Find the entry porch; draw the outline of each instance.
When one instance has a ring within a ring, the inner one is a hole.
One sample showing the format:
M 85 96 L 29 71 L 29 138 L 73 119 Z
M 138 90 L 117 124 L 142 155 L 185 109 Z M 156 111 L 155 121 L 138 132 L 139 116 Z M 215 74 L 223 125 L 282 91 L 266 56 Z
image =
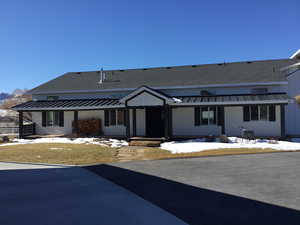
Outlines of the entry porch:
M 20 137 L 24 137 L 24 132 L 22 120 L 23 111 L 32 112 L 33 121 L 36 125 L 35 130 L 38 135 L 60 134 L 77 136 L 82 135 L 81 121 L 86 120 L 90 120 L 94 121 L 87 127 L 95 127 L 96 131 L 94 134 L 98 136 L 124 138 L 129 139 L 134 137 L 163 138 L 167 140 L 175 138 L 189 138 L 200 137 L 209 135 L 216 136 L 223 134 L 230 136 L 240 136 L 242 128 L 254 131 L 255 136 L 265 136 L 282 137 L 286 135 L 285 130 L 285 105 L 289 102 L 290 98 L 284 93 L 276 93 L 256 95 L 207 96 L 195 96 L 171 97 L 147 87 L 141 87 L 128 95 L 121 99 L 95 99 L 73 100 L 31 101 L 14 107 L 14 109 L 20 112 Z

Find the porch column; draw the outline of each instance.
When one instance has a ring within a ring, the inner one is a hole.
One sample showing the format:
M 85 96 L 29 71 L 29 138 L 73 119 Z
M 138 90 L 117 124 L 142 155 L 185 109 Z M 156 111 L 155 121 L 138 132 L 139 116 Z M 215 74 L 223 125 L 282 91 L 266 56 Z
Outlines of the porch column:
M 77 137 L 79 135 L 78 122 L 78 111 L 74 111 L 74 132 Z
M 172 109 L 173 108 L 169 107 L 169 111 L 168 115 L 169 127 L 168 125 L 169 131 L 169 139 L 172 139 L 173 137 L 173 122 Z
M 23 132 L 23 111 L 19 111 L 19 138 L 22 139 L 24 137 Z
M 165 106 L 164 109 L 164 135 L 167 140 L 170 139 L 170 127 L 171 123 L 170 116 L 170 111 L 171 111 L 169 106 Z
M 132 112 L 133 122 L 133 135 L 131 136 L 135 137 L 136 135 L 136 128 L 137 130 L 136 121 L 136 109 L 134 109 L 136 108 L 132 109 L 133 114 Z
M 281 137 L 285 137 L 286 134 L 285 129 L 285 105 L 280 105 L 280 112 L 281 128 Z
M 125 123 L 126 127 L 126 138 L 129 139 L 130 137 L 130 112 L 128 108 L 126 109 L 125 110 L 125 119 L 126 125 Z

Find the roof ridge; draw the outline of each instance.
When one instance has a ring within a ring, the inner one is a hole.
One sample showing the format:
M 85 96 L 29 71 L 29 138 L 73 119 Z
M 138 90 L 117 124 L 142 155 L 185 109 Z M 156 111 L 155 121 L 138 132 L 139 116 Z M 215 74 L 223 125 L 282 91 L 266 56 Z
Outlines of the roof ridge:
M 165 69 L 180 68 L 191 67 L 195 68 L 203 66 L 208 66 L 221 65 L 226 64 L 224 65 L 232 64 L 247 63 L 252 62 L 250 63 L 264 62 L 268 62 L 287 61 L 300 61 L 300 60 L 288 58 L 282 58 L 278 59 L 274 59 L 256 60 L 234 61 L 226 62 L 227 61 L 215 63 L 196 64 L 180 65 L 157 66 L 151 67 L 146 67 L 128 68 L 129 69 L 123 68 L 119 69 L 103 70 L 105 72 L 122 72 L 134 70 L 144 70 Z M 89 71 L 75 71 L 67 72 L 64 74 L 76 73 L 80 74 L 81 73 L 95 73 L 100 71 L 102 70 L 93 70 Z

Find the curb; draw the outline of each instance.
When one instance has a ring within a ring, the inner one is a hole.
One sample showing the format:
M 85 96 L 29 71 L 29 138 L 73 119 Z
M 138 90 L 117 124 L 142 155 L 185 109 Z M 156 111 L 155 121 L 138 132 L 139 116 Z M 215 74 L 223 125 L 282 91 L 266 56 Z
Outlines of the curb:
M 25 162 L 9 161 L 0 161 L 0 163 L 5 163 L 18 164 L 33 165 L 49 166 L 69 167 L 78 167 L 78 165 L 74 165 L 62 164 L 55 164 L 39 163 Z

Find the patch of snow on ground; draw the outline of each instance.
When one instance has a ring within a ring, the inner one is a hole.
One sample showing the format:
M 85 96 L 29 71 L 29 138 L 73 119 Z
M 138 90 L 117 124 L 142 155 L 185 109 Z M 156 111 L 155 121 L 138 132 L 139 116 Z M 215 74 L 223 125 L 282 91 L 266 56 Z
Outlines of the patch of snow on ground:
M 161 144 L 161 148 L 170 151 L 174 154 L 175 153 L 182 153 L 199 152 L 207 150 L 223 149 L 230 148 L 238 149 L 239 148 L 250 148 L 271 149 L 285 151 L 293 151 L 300 150 L 300 139 L 296 139 L 299 141 L 291 140 L 294 142 L 282 141 L 278 141 L 274 143 L 267 139 L 247 140 L 241 138 L 233 137 L 229 137 L 230 143 L 221 143 L 218 139 L 214 142 L 205 142 L 205 139 L 194 139 L 183 141 L 178 141 L 166 142 Z
M 111 147 L 116 148 L 124 146 L 127 146 L 128 144 L 126 141 L 122 140 L 113 139 L 95 138 L 39 138 L 35 139 L 31 139 L 33 140 L 27 139 L 13 139 L 13 143 L 0 144 L 0 146 L 6 146 L 24 144 L 29 144 L 48 143 L 55 143 L 74 144 L 92 144 Z

